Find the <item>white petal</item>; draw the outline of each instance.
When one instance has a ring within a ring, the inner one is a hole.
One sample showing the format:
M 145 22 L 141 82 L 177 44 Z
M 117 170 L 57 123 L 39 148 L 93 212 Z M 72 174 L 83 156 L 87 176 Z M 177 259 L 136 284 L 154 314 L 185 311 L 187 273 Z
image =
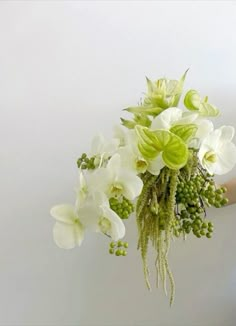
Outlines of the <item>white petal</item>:
M 108 207 L 107 206 L 103 206 L 102 209 L 104 217 L 105 217 L 110 221 L 111 225 L 111 229 L 108 234 L 109 234 L 114 241 L 116 241 L 124 237 L 125 235 L 125 227 L 123 222 L 119 216 L 112 210 Z
M 182 116 L 179 120 L 178 122 L 177 120 L 177 124 L 188 124 L 195 123 L 195 121 L 198 117 L 199 116 L 198 113 L 188 112 L 183 112 Z
M 123 170 L 121 175 L 119 175 L 118 180 L 122 185 L 124 190 L 123 193 L 123 194 L 127 199 L 132 200 L 139 196 L 141 192 L 143 187 L 143 183 L 141 179 L 134 173 L 127 170 Z
M 93 232 L 97 232 L 98 230 L 98 220 L 101 213 L 100 210 L 101 209 L 97 206 L 96 206 L 92 199 L 89 201 L 82 207 L 81 208 L 78 213 L 79 217 L 80 220 L 85 227 L 87 229 Z
M 198 119 L 193 123 L 197 124 L 198 128 L 197 132 L 196 133 L 195 137 L 201 139 L 205 139 L 206 136 L 213 131 L 213 124 L 210 120 L 202 119 Z
M 111 171 L 109 169 L 105 168 L 99 168 L 101 169 L 96 169 L 95 171 L 91 173 L 87 176 L 87 180 L 88 192 L 90 193 L 98 191 L 105 192 L 107 191 L 108 186 L 111 182 L 113 176 Z
M 116 154 L 113 155 L 109 161 L 107 165 L 107 169 L 111 171 L 112 173 L 113 174 L 120 169 L 121 164 L 121 160 L 120 155 L 116 153 Z
M 77 217 L 75 210 L 75 208 L 71 205 L 66 204 L 62 204 L 62 205 L 53 206 L 50 212 L 51 216 L 55 218 L 57 220 L 63 222 L 67 224 L 74 224 L 74 222 Z
M 82 242 L 84 237 L 84 233 L 83 228 L 81 228 L 78 224 L 74 225 L 70 225 L 58 222 L 56 222 L 53 229 L 53 234 L 54 240 L 58 247 L 65 249 L 71 249 L 75 247 L 76 245 L 80 245 Z
M 94 137 L 92 141 L 91 148 L 91 153 L 89 153 L 93 156 L 94 155 L 101 154 L 103 145 L 105 141 L 104 136 L 100 133 Z
M 103 148 L 103 152 L 108 154 L 105 156 L 108 157 L 112 154 L 118 149 L 120 141 L 117 139 L 114 138 L 110 140 L 111 141 L 105 143 Z
M 174 107 L 172 107 L 165 110 L 155 118 L 153 119 L 151 127 L 152 130 L 161 129 L 170 129 L 172 125 L 176 122 L 181 119 L 183 111 L 181 109 Z
M 219 128 L 221 131 L 221 137 L 222 141 L 226 142 L 230 142 L 233 138 L 235 133 L 235 131 L 234 127 L 230 126 L 221 126 L 223 127 Z
M 217 160 L 214 166 L 214 174 L 222 175 L 227 173 L 235 166 L 236 162 L 236 149 L 235 145 L 231 142 L 227 143 L 225 143 L 223 147 L 222 145 L 221 151 L 217 153 Z
M 165 165 L 165 164 L 162 158 L 162 155 L 158 155 L 156 159 L 150 161 L 149 163 L 148 170 L 151 174 L 155 175 L 159 175 L 160 171 Z
M 120 155 L 121 161 L 121 165 L 126 168 L 127 168 L 136 172 L 136 157 L 133 150 L 131 146 L 124 146 L 118 150 L 118 154 Z

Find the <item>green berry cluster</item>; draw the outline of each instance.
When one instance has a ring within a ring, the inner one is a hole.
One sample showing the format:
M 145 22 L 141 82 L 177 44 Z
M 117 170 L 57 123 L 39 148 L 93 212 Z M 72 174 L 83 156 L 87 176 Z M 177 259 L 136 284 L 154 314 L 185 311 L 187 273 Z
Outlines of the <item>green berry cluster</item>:
M 116 212 L 118 216 L 122 219 L 127 219 L 134 210 L 134 207 L 131 201 L 124 197 L 119 198 L 121 199 L 113 198 L 111 198 L 109 199 L 110 207 L 112 210 Z
M 86 153 L 83 153 L 79 159 L 77 160 L 77 164 L 78 168 L 85 169 L 95 169 L 95 163 L 94 165 L 95 159 L 95 157 L 88 158 Z
M 205 237 L 210 238 L 212 237 L 213 229 L 213 223 L 202 218 L 199 213 L 194 213 L 190 214 L 187 210 L 183 209 L 179 215 L 179 223 L 177 231 L 175 228 L 174 232 L 174 236 L 178 236 L 182 230 L 185 234 L 189 234 L 192 230 L 192 232 L 195 236 L 199 238 L 203 236 L 207 236 Z
M 214 181 L 210 181 L 204 189 L 202 190 L 201 195 L 201 196 L 208 206 L 213 206 L 217 208 L 219 208 L 227 204 L 228 203 L 228 199 L 224 197 L 224 193 L 226 192 L 226 188 L 225 187 L 221 187 L 217 189 L 216 188 Z
M 172 226 L 174 235 L 178 237 L 181 232 L 188 234 L 192 231 L 195 236 L 199 238 L 205 235 L 207 238 L 211 238 L 213 230 L 213 226 L 212 222 L 207 221 L 201 217 L 202 213 L 205 213 L 205 209 L 204 204 L 211 206 L 220 207 L 228 203 L 228 199 L 223 196 L 226 191 L 225 187 L 217 188 L 214 181 L 211 176 L 207 173 L 204 174 L 199 174 L 194 176 L 189 180 L 180 180 L 177 186 L 176 197 L 177 208 L 180 203 L 184 208 L 181 212 L 176 214 L 176 221 L 174 225 Z
M 117 256 L 126 256 L 128 251 L 124 250 L 128 248 L 128 242 L 123 242 L 120 240 L 116 242 L 114 242 L 114 241 L 110 243 L 109 252 L 111 254 L 115 254 Z M 123 250 L 122 248 L 123 246 Z

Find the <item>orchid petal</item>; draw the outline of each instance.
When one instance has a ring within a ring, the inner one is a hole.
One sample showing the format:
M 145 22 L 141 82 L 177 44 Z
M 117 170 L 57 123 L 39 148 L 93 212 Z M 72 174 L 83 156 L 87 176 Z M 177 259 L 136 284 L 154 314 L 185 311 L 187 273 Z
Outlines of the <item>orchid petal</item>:
M 77 218 L 76 211 L 75 213 L 75 208 L 71 205 L 66 204 L 62 204 L 62 205 L 53 206 L 50 212 L 51 216 L 55 218 L 57 220 L 64 223 L 72 225 Z
M 53 234 L 54 240 L 58 247 L 65 249 L 71 249 L 75 247 L 76 245 L 80 245 L 82 242 L 84 237 L 84 233 L 83 229 L 80 224 L 70 225 L 58 222 L 56 222 L 53 229 Z
M 104 217 L 105 217 L 109 220 L 111 224 L 111 228 L 109 232 L 108 233 L 114 241 L 116 241 L 124 237 L 125 235 L 125 227 L 123 222 L 117 214 L 107 206 L 103 206 L 102 209 Z

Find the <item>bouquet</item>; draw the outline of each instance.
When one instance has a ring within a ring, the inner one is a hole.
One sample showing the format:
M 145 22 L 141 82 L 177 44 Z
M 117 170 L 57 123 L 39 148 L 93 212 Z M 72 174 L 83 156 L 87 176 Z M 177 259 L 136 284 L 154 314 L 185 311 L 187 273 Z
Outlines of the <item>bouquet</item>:
M 219 208 L 228 202 L 224 194 L 226 189 L 215 184 L 214 176 L 224 174 L 230 171 L 236 163 L 236 148 L 232 141 L 234 134 L 234 127 L 225 125 L 215 129 L 212 120 L 219 115 L 219 110 L 208 101 L 208 97 L 203 97 L 195 90 L 187 90 L 181 106 L 180 101 L 187 72 L 179 80 L 159 79 L 155 81 L 146 78 L 147 90 L 140 104 L 124 109 L 133 116 L 130 120 L 121 118 L 121 124 L 114 127 L 113 137 L 107 140 L 101 133 L 93 139 L 89 153 L 83 153 L 77 162 L 79 177 L 74 205 L 65 204 L 54 206 L 50 213 L 56 220 L 53 230 L 53 236 L 56 244 L 61 248 L 70 249 L 82 244 L 86 231 L 99 232 L 111 241 L 108 250 L 110 254 L 122 257 L 127 255 L 128 242 L 124 242 L 125 230 L 125 220 L 134 214 L 137 222 L 138 234 L 137 246 L 141 253 L 145 278 L 147 286 L 150 290 L 148 263 L 147 265 L 148 246 L 152 245 L 156 253 L 155 263 L 158 279 L 167 294 L 167 281 L 170 288 L 170 305 L 173 301 L 175 292 L 174 280 L 168 261 L 168 253 L 173 239 L 182 236 L 185 240 L 190 233 L 199 238 L 204 237 L 211 238 L 214 229 L 212 222 L 207 219 L 206 208 L 212 206 Z

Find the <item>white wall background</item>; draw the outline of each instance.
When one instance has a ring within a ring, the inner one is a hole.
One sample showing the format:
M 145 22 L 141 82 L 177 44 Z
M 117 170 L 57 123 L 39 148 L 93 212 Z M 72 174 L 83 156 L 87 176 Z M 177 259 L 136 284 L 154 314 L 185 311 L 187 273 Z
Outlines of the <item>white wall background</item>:
M 137 103 L 145 88 L 145 75 L 154 80 L 160 77 L 179 78 L 186 69 L 190 67 L 185 89 L 194 88 L 207 95 L 222 110 L 222 116 L 217 123 L 235 125 L 236 79 L 236 2 L 218 1 L 152 1 L 91 2 L 75 1 L 0 1 L 0 192 L 1 203 L 0 246 L 0 325 L 65 325 L 107 325 L 210 326 L 235 325 L 236 305 L 235 206 L 208 211 L 215 224 L 215 235 L 212 240 L 191 238 L 185 244 L 181 239 L 173 244 L 171 252 L 171 263 L 177 286 L 176 301 L 171 310 L 163 292 L 155 289 L 150 294 L 145 288 L 140 257 L 136 249 L 136 224 L 131 220 L 127 224 L 130 247 L 128 256 L 122 260 L 108 255 L 106 239 L 98 235 L 88 236 L 82 247 L 69 251 L 61 250 L 54 245 L 52 238 L 53 219 L 49 216 L 49 210 L 52 205 L 63 202 L 74 203 L 74 189 L 77 179 L 76 158 L 89 148 L 91 137 L 99 131 L 111 136 L 112 126 L 119 121 L 122 109 L 128 105 Z M 225 181 L 235 174 L 235 168 L 230 175 L 220 178 Z

